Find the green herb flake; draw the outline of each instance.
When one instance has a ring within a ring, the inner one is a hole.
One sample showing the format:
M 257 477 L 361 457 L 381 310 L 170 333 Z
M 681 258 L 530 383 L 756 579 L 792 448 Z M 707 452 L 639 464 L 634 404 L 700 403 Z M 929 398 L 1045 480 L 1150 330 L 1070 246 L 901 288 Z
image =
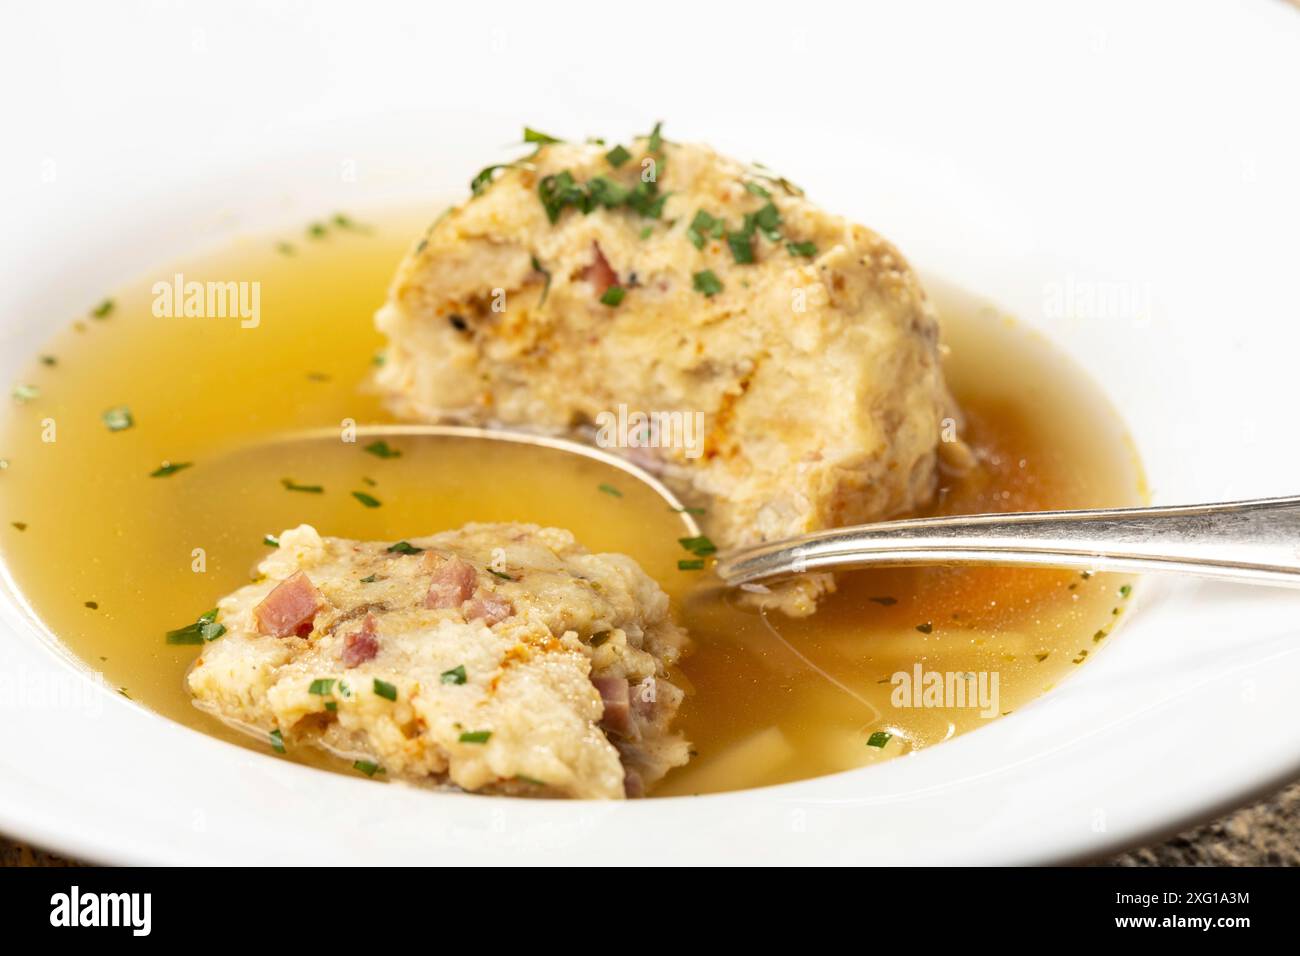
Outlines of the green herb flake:
M 24 404 L 39 397 L 40 391 L 38 387 L 30 384 L 18 384 L 13 387 L 11 394 L 14 401 L 19 404 Z
M 931 634 L 933 630 L 933 624 L 930 622 L 926 622 L 915 626 L 917 631 L 923 634 Z
M 1126 584 L 1120 587 L 1119 591 L 1120 597 L 1127 599 L 1131 595 L 1132 591 L 1131 585 Z
M 192 467 L 193 462 L 177 462 L 163 461 L 159 467 L 150 473 L 150 477 L 158 478 L 171 476 L 184 469 Z
M 487 569 L 489 573 L 500 579 L 513 582 L 517 579 L 506 573 L 501 572 L 489 567 Z
M 296 492 L 316 494 L 321 494 L 324 490 L 322 485 L 305 485 L 296 483 L 292 478 L 282 478 L 281 483 L 286 490 Z
M 354 769 L 371 778 L 377 774 L 383 772 L 383 768 L 375 762 L 364 760 L 356 760 L 353 765 Z
M 363 451 L 382 459 L 388 459 L 401 457 L 402 453 L 400 450 L 392 448 L 386 441 L 381 439 L 363 447 Z
M 755 261 L 751 238 L 743 233 L 731 232 L 727 234 L 727 239 L 734 261 L 739 264 L 750 264 Z
M 376 695 L 391 701 L 396 701 L 397 697 L 397 689 L 395 685 L 376 678 L 373 682 L 373 690 Z
M 278 537 L 267 533 L 263 538 L 263 544 L 272 547 L 277 548 L 281 545 Z
M 128 406 L 116 406 L 103 412 L 101 418 L 110 432 L 124 431 L 134 426 L 133 416 Z
M 748 181 L 743 184 L 745 189 L 752 194 L 765 198 L 770 198 L 771 194 L 765 187 L 755 182 Z
M 49 367 L 53 367 L 57 365 L 58 361 L 56 357 L 52 355 L 40 355 L 40 361 L 45 365 Z
M 715 544 L 707 536 L 701 535 L 694 537 L 684 537 L 678 539 L 680 545 L 686 550 L 698 556 L 706 556 L 716 553 L 717 549 Z
M 441 683 L 448 685 L 464 685 L 467 681 L 467 673 L 464 665 L 459 665 L 441 673 L 440 677 Z
M 753 215 L 753 223 L 772 241 L 779 239 L 778 229 L 781 223 L 781 219 L 779 211 L 773 202 L 769 201 Z
M 313 680 L 310 684 L 308 694 L 318 696 L 327 696 L 331 695 L 336 684 L 337 680 L 333 678 L 321 678 Z
M 484 168 L 471 180 L 470 187 L 473 196 L 479 196 L 492 184 L 494 175 L 499 170 L 507 167 L 503 164 L 495 164 Z
M 286 749 L 284 743 L 281 731 L 277 728 L 269 733 L 270 744 L 274 752 L 282 754 L 286 753 Z
M 711 270 L 705 270 L 693 274 L 693 288 L 707 297 L 711 297 L 724 290 L 723 284 Z
M 626 294 L 626 289 L 617 285 L 611 285 L 600 298 L 600 302 L 605 305 L 612 307 L 618 306 L 623 300 Z
M 422 553 L 424 549 L 411 545 L 408 541 L 402 540 L 390 546 L 385 550 L 389 553 L 393 553 L 405 555 L 412 555 Z
M 351 495 L 364 506 L 371 509 L 380 507 L 381 503 L 378 499 L 367 493 L 359 491 L 352 491 Z
M 547 298 L 551 284 L 552 276 L 550 272 L 543 268 L 537 257 L 534 254 L 531 258 L 531 265 L 534 270 L 544 276 L 544 284 L 541 297 L 538 302 L 539 309 L 544 304 Z
M 378 574 L 372 574 L 368 576 L 359 580 L 359 583 L 374 583 L 379 580 Z
M 462 732 L 459 736 L 459 742 L 463 743 L 482 744 L 486 744 L 492 735 L 492 731 L 483 730 Z
M 642 240 L 648 239 L 653 233 L 653 226 L 646 226 L 641 229 L 638 237 Z
M 226 633 L 225 626 L 216 622 L 218 610 L 214 608 L 198 617 L 196 621 L 184 627 L 166 632 L 165 640 L 168 645 L 197 645 L 214 640 Z
M 885 607 L 896 605 L 898 603 L 897 599 L 891 596 L 879 596 L 870 598 L 871 601 Z
M 682 571 L 694 571 L 703 570 L 706 562 L 702 559 L 684 559 L 677 562 L 678 569 Z
M 603 176 L 598 176 L 591 179 L 586 186 L 592 204 L 612 208 L 627 204 L 632 195 L 633 191 Z
M 564 142 L 562 140 L 528 127 L 524 127 L 523 138 L 525 143 L 530 143 L 544 145 Z
M 795 256 L 810 257 L 815 256 L 817 251 L 815 243 L 808 241 L 802 242 L 787 242 L 786 247 L 790 254 Z
M 107 318 L 115 309 L 115 301 L 110 298 L 106 298 L 91 311 L 91 315 L 96 318 L 101 319 Z
M 647 138 L 647 150 L 653 153 L 657 153 L 661 151 L 662 145 L 661 129 L 662 125 L 662 121 L 658 121 Z
M 867 746 L 879 749 L 883 749 L 892 738 L 892 734 L 881 731 L 876 731 L 871 734 L 867 742 Z
M 318 222 L 313 222 L 308 226 L 307 233 L 310 238 L 315 239 L 320 239 L 325 237 L 328 231 L 324 223 Z
M 631 153 L 621 145 L 617 145 L 605 154 L 605 158 L 610 165 L 616 168 L 620 167 L 631 158 Z
M 611 484 L 607 483 L 601 483 L 597 489 L 604 493 L 617 498 L 622 498 L 623 494 L 620 490 Z

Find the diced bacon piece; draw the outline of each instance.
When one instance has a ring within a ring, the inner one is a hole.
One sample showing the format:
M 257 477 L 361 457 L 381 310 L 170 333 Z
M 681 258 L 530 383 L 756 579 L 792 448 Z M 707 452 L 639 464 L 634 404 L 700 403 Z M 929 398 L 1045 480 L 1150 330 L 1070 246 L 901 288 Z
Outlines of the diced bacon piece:
M 592 683 L 600 694 L 604 708 L 600 723 L 605 729 L 626 737 L 632 733 L 630 689 L 628 679 L 620 677 L 592 677 Z
M 432 572 L 429 588 L 424 600 L 424 607 L 434 609 L 458 608 L 473 595 L 477 581 L 477 572 L 472 565 L 460 558 L 432 552 L 425 552 L 424 567 Z
M 598 296 L 603 294 L 612 286 L 618 284 L 618 276 L 604 255 L 598 243 L 593 242 L 594 260 L 580 272 L 580 277 L 594 286 Z
M 374 658 L 378 654 L 379 644 L 376 628 L 377 624 L 373 615 L 367 614 L 360 629 L 346 636 L 340 658 L 346 668 L 353 668 Z
M 465 608 L 465 616 L 467 620 L 482 619 L 488 626 L 492 626 L 514 614 L 514 608 L 511 602 L 489 591 L 482 591 L 477 594 Z
M 302 637 L 311 632 L 315 616 L 321 605 L 321 595 L 304 571 L 298 571 L 277 585 L 253 611 L 260 633 L 282 637 L 296 634 Z

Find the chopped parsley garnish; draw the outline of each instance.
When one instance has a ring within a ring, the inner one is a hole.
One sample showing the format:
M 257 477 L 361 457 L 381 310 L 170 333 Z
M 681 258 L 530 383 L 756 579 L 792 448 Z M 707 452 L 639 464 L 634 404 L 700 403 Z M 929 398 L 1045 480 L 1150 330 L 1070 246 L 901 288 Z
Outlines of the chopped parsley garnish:
M 385 550 L 389 553 L 394 553 L 406 555 L 412 555 L 424 552 L 423 548 L 416 547 L 404 540 L 402 540 L 390 546 Z
M 605 158 L 610 165 L 616 168 L 620 167 L 631 158 L 631 153 L 621 145 L 617 145 L 605 154 Z
M 587 187 L 592 204 L 611 208 L 615 208 L 628 202 L 632 191 L 627 187 L 623 186 L 604 176 L 596 176 L 588 182 Z
M 1125 584 L 1120 587 L 1119 592 L 1122 598 L 1127 598 L 1131 595 L 1132 589 L 1131 585 Z
M 358 500 L 361 504 L 367 508 L 377 508 L 381 506 L 381 502 L 378 499 L 367 493 L 359 491 L 352 491 L 352 496 Z
M 376 695 L 391 701 L 396 701 L 397 697 L 397 689 L 395 685 L 376 678 L 373 682 L 373 690 Z
M 332 695 L 334 686 L 338 681 L 333 678 L 324 678 L 322 679 L 316 679 L 311 682 L 308 693 L 312 695 L 321 696 L 327 696 Z
M 377 574 L 372 574 L 368 576 L 359 580 L 359 583 L 375 583 L 379 578 Z
M 653 226 L 644 226 L 639 234 L 639 238 L 642 240 L 649 238 L 653 232 Z
M 52 355 L 42 355 L 39 360 L 46 366 L 52 367 L 57 365 L 57 358 Z
M 597 488 L 602 492 L 618 498 L 623 498 L 623 493 L 618 488 L 608 483 L 601 483 Z
M 562 140 L 525 126 L 523 134 L 525 143 L 533 143 L 543 145 L 564 142 Z
M 373 777 L 377 773 L 383 772 L 383 768 L 379 765 L 371 761 L 363 760 L 356 760 L 353 765 L 354 768 L 368 777 Z
M 777 241 L 779 237 L 778 227 L 782 224 L 779 211 L 773 202 L 769 201 L 754 214 L 752 220 L 755 226 L 772 241 Z
M 164 461 L 159 467 L 150 473 L 150 478 L 167 477 L 192 466 L 193 462 L 174 462 Z
M 309 225 L 307 232 L 312 239 L 320 239 L 325 237 L 328 231 L 324 223 L 318 222 L 314 222 Z
M 200 616 L 195 622 L 184 627 L 166 632 L 166 643 L 174 645 L 187 645 L 200 644 L 214 640 L 226 633 L 225 625 L 216 622 L 218 611 L 214 608 Z
M 693 274 L 693 288 L 707 297 L 711 297 L 724 289 L 723 284 L 711 270 L 705 270 Z
M 130 429 L 134 424 L 133 416 L 128 406 L 116 406 L 103 412 L 101 417 L 108 430 L 115 432 Z
M 552 277 L 550 272 L 543 268 L 540 262 L 534 254 L 531 258 L 531 264 L 533 269 L 545 277 L 544 285 L 541 296 L 538 302 L 539 309 L 544 304 L 548 295 Z
M 647 147 L 650 152 L 656 153 L 660 151 L 662 146 L 662 140 L 661 133 L 662 121 L 658 121 L 655 125 L 647 139 Z
M 473 196 L 479 196 L 492 184 L 495 173 L 501 169 L 508 168 L 509 164 L 496 164 L 483 168 L 471 181 L 470 186 Z
M 814 257 L 817 251 L 815 243 L 808 241 L 802 242 L 787 242 L 786 247 L 791 255 L 807 257 Z
M 744 233 L 730 232 L 727 236 L 727 241 L 732 253 L 734 261 L 739 264 L 749 264 L 755 261 L 752 243 L 750 236 Z
M 755 182 L 748 181 L 743 184 L 746 190 L 755 195 L 765 198 L 770 198 L 771 194 L 765 187 Z
M 490 738 L 493 732 L 484 730 L 478 731 L 470 731 L 462 732 L 459 737 L 459 741 L 462 743 L 485 744 Z
M 915 626 L 917 631 L 923 634 L 931 634 L 933 630 L 933 624 L 930 622 L 926 622 Z
M 104 300 L 90 312 L 96 318 L 102 319 L 107 317 L 115 310 L 115 301 L 110 298 Z
M 498 571 L 490 567 L 487 569 L 489 573 L 500 579 L 514 582 L 517 579 L 506 573 Z
M 295 483 L 291 478 L 283 478 L 281 482 L 284 488 L 289 491 L 316 494 L 321 494 L 324 490 L 322 485 L 306 485 Z
M 263 544 L 272 547 L 278 548 L 280 544 L 278 537 L 267 533 L 263 538 Z
M 889 733 L 881 731 L 876 731 L 871 734 L 867 742 L 867 746 L 880 749 L 885 747 L 892 737 Z
M 559 173 L 543 177 L 538 186 L 539 196 L 550 221 L 553 225 L 567 206 L 574 205 L 585 213 L 590 211 L 590 198 L 586 190 L 576 182 L 572 174 L 567 170 Z
M 369 232 L 368 227 L 362 226 L 348 216 L 342 213 L 336 213 L 332 218 L 333 224 L 341 229 L 357 232 Z
M 269 733 L 270 740 L 272 749 L 276 752 L 282 754 L 286 752 L 281 731 L 278 728 Z
M 625 206 L 646 218 L 659 218 L 668 194 L 659 194 L 657 182 L 639 182 L 632 188 L 625 187 L 604 176 L 595 177 L 587 184 L 578 183 L 570 171 L 566 170 L 543 178 L 538 184 L 538 194 L 550 222 L 554 224 L 566 208 L 571 206 L 586 215 L 598 207 L 613 208 Z
M 400 450 L 392 448 L 386 441 L 381 439 L 363 447 L 364 451 L 382 459 L 399 458 L 402 454 Z
M 687 571 L 703 570 L 706 562 L 702 559 L 684 559 L 677 562 L 678 570 Z
M 608 306 L 615 307 L 619 305 L 623 300 L 626 293 L 626 289 L 617 285 L 611 285 L 600 298 L 600 302 Z
M 706 556 L 716 553 L 717 549 L 715 544 L 706 536 L 702 536 L 678 538 L 679 543 L 686 550 L 698 556 Z
M 702 249 L 706 241 L 706 237 L 721 238 L 725 230 L 725 224 L 722 219 L 716 218 L 701 208 L 696 214 L 687 230 L 687 237 L 698 249 Z
M 440 674 L 441 683 L 451 685 L 464 685 L 467 681 L 467 674 L 464 665 L 459 665 Z

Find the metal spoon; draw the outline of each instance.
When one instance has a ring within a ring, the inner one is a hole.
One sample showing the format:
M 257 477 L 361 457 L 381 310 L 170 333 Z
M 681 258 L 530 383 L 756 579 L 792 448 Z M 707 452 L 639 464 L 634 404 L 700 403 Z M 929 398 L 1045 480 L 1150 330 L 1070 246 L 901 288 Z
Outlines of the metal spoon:
M 1169 571 L 1212 578 L 1300 588 L 1300 496 L 1209 504 L 1141 508 L 990 514 L 901 520 L 838 528 L 731 551 L 720 555 L 714 571 L 725 585 L 731 586 L 775 580 L 806 572 L 844 570 L 873 566 L 953 564 L 1036 566 L 1090 570 Z M 356 427 L 355 436 L 365 438 L 416 436 L 504 441 L 540 446 L 597 460 L 643 482 L 678 512 L 688 535 L 701 533 L 690 512 L 663 482 L 625 457 L 580 442 L 541 434 L 449 425 L 380 425 Z M 288 436 L 297 440 L 339 437 L 337 429 L 321 429 Z

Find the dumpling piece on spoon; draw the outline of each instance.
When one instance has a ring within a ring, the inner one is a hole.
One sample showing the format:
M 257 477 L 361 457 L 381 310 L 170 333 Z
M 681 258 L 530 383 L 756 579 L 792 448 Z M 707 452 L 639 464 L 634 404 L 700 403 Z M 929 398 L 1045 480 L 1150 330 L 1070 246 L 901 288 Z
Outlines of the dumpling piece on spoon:
M 394 779 L 449 784 L 479 792 L 599 798 L 639 795 L 672 767 L 687 763 L 689 746 L 669 727 L 684 694 L 669 678 L 669 669 L 686 647 L 686 635 L 670 618 L 668 597 L 628 556 L 587 552 L 567 531 L 520 524 L 472 524 L 458 530 L 394 543 L 327 538 L 306 524 L 281 534 L 279 548 L 259 564 L 260 579 L 219 601 L 216 621 L 225 632 L 206 645 L 187 677 L 196 705 L 235 725 L 291 746 L 315 745 Z
M 941 374 L 938 323 L 917 278 L 897 250 L 875 232 L 819 209 L 785 181 L 696 145 L 669 143 L 656 133 L 625 146 L 546 142 L 528 159 L 479 175 L 474 195 L 438 220 L 401 264 L 376 322 L 389 341 L 378 381 L 397 413 L 411 419 L 586 434 L 658 471 L 689 505 L 705 508 L 702 524 L 717 546 L 724 549 L 904 513 L 932 498 L 945 420 L 955 413 Z M 807 614 L 831 578 L 822 574 L 783 594 L 785 609 Z

